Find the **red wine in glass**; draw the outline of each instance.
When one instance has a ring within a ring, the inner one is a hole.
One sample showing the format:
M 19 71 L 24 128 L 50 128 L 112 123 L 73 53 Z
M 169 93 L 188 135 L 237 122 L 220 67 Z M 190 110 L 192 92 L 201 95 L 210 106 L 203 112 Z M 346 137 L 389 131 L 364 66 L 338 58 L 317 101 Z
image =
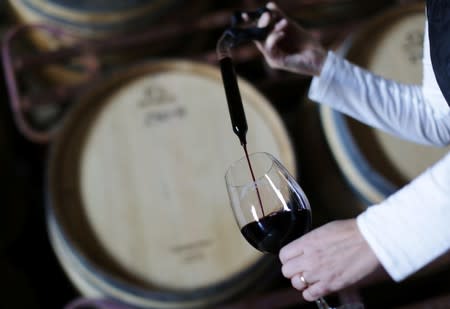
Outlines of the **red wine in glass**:
M 260 251 L 277 254 L 282 247 L 291 241 L 301 236 L 311 228 L 311 209 L 305 194 L 294 178 L 276 158 L 267 153 L 260 152 L 251 154 L 233 163 L 226 173 L 225 179 L 229 196 L 234 214 L 241 231 L 247 241 Z M 250 172 L 248 165 L 253 166 Z
M 289 205 L 290 211 L 277 211 L 269 214 L 256 221 L 250 222 L 241 228 L 241 232 L 247 241 L 254 247 L 260 251 L 274 254 L 278 254 L 282 247 L 301 236 L 310 230 L 311 224 L 311 212 L 307 209 L 302 208 L 297 205 Z
M 278 160 L 268 153 L 254 153 L 235 162 L 228 170 L 225 177 L 229 195 L 234 214 L 243 235 L 252 246 L 261 251 L 267 253 L 277 254 L 283 246 L 298 238 L 310 230 L 311 226 L 311 211 L 309 203 L 304 193 L 294 178 Z M 250 172 L 248 166 L 253 166 Z
M 253 153 L 248 156 L 249 161 L 244 157 L 232 164 L 226 172 L 225 179 L 230 201 L 236 221 L 245 239 L 255 248 L 264 253 L 277 254 L 283 246 L 300 237 L 310 230 L 312 221 L 310 205 L 302 189 L 295 179 L 277 159 L 268 153 Z M 354 304 L 344 304 L 335 309 L 360 309 L 365 308 L 361 303 Z M 332 309 L 322 297 L 315 301 L 319 309 Z M 249 162 L 253 168 L 253 174 L 249 170 Z

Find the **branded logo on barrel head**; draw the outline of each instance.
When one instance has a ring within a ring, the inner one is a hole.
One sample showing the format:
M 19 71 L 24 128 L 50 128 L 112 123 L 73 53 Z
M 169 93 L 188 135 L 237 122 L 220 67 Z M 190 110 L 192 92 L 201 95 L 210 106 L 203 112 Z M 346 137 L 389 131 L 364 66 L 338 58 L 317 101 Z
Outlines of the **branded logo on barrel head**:
M 172 119 L 178 119 L 183 118 L 186 114 L 186 109 L 178 103 L 175 95 L 168 89 L 160 85 L 152 83 L 143 88 L 140 98 L 137 102 L 137 106 L 146 110 L 144 118 L 144 122 L 147 127 L 153 126 L 158 123 L 166 122 Z

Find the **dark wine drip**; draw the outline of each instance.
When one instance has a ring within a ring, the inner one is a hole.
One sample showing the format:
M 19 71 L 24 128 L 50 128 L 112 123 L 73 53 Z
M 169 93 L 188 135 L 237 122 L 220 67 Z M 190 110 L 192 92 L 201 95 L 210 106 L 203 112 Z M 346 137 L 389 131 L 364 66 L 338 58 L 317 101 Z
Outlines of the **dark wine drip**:
M 261 211 L 263 216 L 265 216 L 264 210 L 263 206 L 262 201 L 258 187 L 256 183 L 256 181 L 251 163 L 249 157 L 246 145 L 244 145 L 246 144 L 242 145 L 244 150 L 247 161 L 251 174 L 253 182 L 255 186 L 258 199 L 260 206 Z

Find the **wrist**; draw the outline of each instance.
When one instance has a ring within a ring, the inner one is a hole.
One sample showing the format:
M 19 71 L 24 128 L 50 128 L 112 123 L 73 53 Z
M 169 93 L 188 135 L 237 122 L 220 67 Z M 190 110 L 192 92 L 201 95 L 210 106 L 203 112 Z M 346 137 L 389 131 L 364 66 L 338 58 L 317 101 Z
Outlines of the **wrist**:
M 314 61 L 314 65 L 313 63 L 314 70 L 312 73 L 313 76 L 320 76 L 325 62 L 327 57 L 327 51 L 323 49 L 321 49 L 316 51 L 315 50 Z
M 312 50 L 305 51 L 299 54 L 294 55 L 290 57 L 287 57 L 285 62 L 282 67 L 286 70 L 299 74 L 307 75 L 312 76 L 320 76 L 326 60 L 327 56 L 327 52 L 322 49 L 310 49 Z

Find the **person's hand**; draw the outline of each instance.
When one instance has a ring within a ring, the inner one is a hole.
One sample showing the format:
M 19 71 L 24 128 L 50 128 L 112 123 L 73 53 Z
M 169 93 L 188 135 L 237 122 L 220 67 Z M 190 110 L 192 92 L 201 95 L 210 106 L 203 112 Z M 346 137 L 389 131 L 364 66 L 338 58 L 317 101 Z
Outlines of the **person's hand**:
M 281 69 L 305 75 L 320 75 L 321 70 L 327 53 L 318 40 L 317 40 L 308 32 L 286 16 L 274 3 L 270 2 L 266 6 L 271 12 L 267 12 L 262 15 L 258 21 L 258 27 L 265 27 L 273 23 L 273 28 L 267 37 L 263 42 L 255 42 L 258 48 L 264 56 L 266 61 L 272 68 Z
M 303 293 L 304 300 L 312 301 L 330 293 L 338 291 L 357 282 L 373 273 L 380 265 L 375 255 L 359 231 L 355 218 L 350 220 L 334 221 L 315 229 L 296 240 L 283 247 L 279 254 L 282 265 L 282 274 L 291 281 L 292 286 Z

